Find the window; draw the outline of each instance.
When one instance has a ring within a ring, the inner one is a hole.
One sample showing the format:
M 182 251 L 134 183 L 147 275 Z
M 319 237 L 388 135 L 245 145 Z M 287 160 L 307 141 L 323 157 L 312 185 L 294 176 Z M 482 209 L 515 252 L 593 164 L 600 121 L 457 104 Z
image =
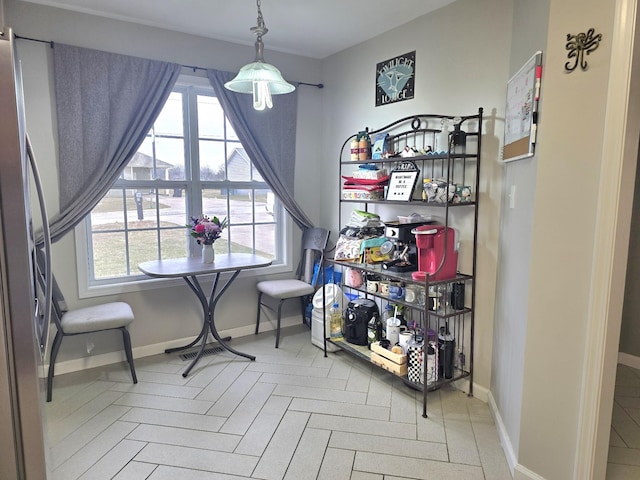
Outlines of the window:
M 191 216 L 201 214 L 229 218 L 229 225 L 214 246 L 216 253 L 239 252 L 254 253 L 272 259 L 274 265 L 283 265 L 284 216 L 267 185 L 253 166 L 210 87 L 176 86 L 141 146 L 124 170 L 119 180 L 87 217 L 83 225 L 86 252 L 79 252 L 79 258 L 87 258 L 86 284 L 88 288 L 127 282 L 143 278 L 137 267 L 140 262 L 154 259 L 199 255 L 201 247 L 189 236 L 186 226 Z

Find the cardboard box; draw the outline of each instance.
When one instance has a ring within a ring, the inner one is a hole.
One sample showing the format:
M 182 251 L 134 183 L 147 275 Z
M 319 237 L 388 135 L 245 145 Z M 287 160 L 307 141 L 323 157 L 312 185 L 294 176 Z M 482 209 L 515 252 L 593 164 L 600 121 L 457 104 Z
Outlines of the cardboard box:
M 398 364 L 388 359 L 383 357 L 372 351 L 371 354 L 371 362 L 379 366 L 388 371 L 400 376 L 406 376 L 408 371 L 407 364 Z
M 384 348 L 379 345 L 379 342 L 375 342 L 371 344 L 371 350 L 377 354 L 399 365 L 407 363 L 407 354 L 398 354 Z

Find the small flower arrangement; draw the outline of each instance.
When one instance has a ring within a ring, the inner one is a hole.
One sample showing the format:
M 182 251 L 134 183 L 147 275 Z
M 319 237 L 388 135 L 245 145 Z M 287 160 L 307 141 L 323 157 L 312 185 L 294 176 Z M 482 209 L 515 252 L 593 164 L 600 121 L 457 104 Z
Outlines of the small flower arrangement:
M 198 217 L 191 216 L 191 224 L 185 226 L 190 230 L 190 235 L 197 240 L 197 244 L 212 245 L 221 235 L 222 231 L 228 224 L 227 218 L 220 220 L 216 215 L 212 218 L 205 215 L 201 215 Z

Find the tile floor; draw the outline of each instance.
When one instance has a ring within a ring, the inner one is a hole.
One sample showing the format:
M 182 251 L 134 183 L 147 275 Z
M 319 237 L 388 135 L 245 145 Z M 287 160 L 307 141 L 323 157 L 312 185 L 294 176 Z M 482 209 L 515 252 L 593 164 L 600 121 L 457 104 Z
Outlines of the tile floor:
M 606 480 L 640 480 L 640 370 L 618 364 L 616 382 L 607 470 Z
M 236 349 L 257 355 L 255 363 L 225 352 L 204 357 L 185 380 L 180 373 L 187 364 L 177 354 L 148 357 L 135 361 L 139 384 L 132 385 L 126 366 L 122 364 L 55 377 L 53 401 L 45 407 L 51 450 L 50 463 L 56 480 L 90 479 L 155 480 L 325 479 L 330 480 L 471 479 L 512 480 L 488 405 L 449 386 L 429 395 L 429 419 L 421 418 L 421 395 L 390 375 L 342 353 L 325 356 L 310 341 L 310 332 L 303 326 L 284 329 L 280 348 L 275 350 L 273 332 L 233 340 Z M 640 416 L 640 407 L 633 412 L 619 404 L 618 418 L 624 415 Z M 623 443 L 623 431 L 616 442 Z

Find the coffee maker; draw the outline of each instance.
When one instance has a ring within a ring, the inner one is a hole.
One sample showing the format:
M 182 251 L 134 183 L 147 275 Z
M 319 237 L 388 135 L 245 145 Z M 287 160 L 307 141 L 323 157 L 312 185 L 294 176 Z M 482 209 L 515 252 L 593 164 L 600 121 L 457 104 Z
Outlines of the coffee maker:
M 388 240 L 380 249 L 386 253 L 393 253 L 392 260 L 383 263 L 381 268 L 394 272 L 412 272 L 418 270 L 418 253 L 416 245 L 416 238 L 411 232 L 415 228 L 432 223 L 431 221 L 424 221 L 420 222 L 409 223 L 389 222 L 385 222 L 385 235 Z
M 457 273 L 458 252 L 457 235 L 455 229 L 441 225 L 427 225 L 412 229 L 411 233 L 415 235 L 416 240 L 418 263 L 418 271 L 411 273 L 414 280 L 424 281 L 427 273 L 430 275 L 430 279 L 435 281 L 455 278 Z

